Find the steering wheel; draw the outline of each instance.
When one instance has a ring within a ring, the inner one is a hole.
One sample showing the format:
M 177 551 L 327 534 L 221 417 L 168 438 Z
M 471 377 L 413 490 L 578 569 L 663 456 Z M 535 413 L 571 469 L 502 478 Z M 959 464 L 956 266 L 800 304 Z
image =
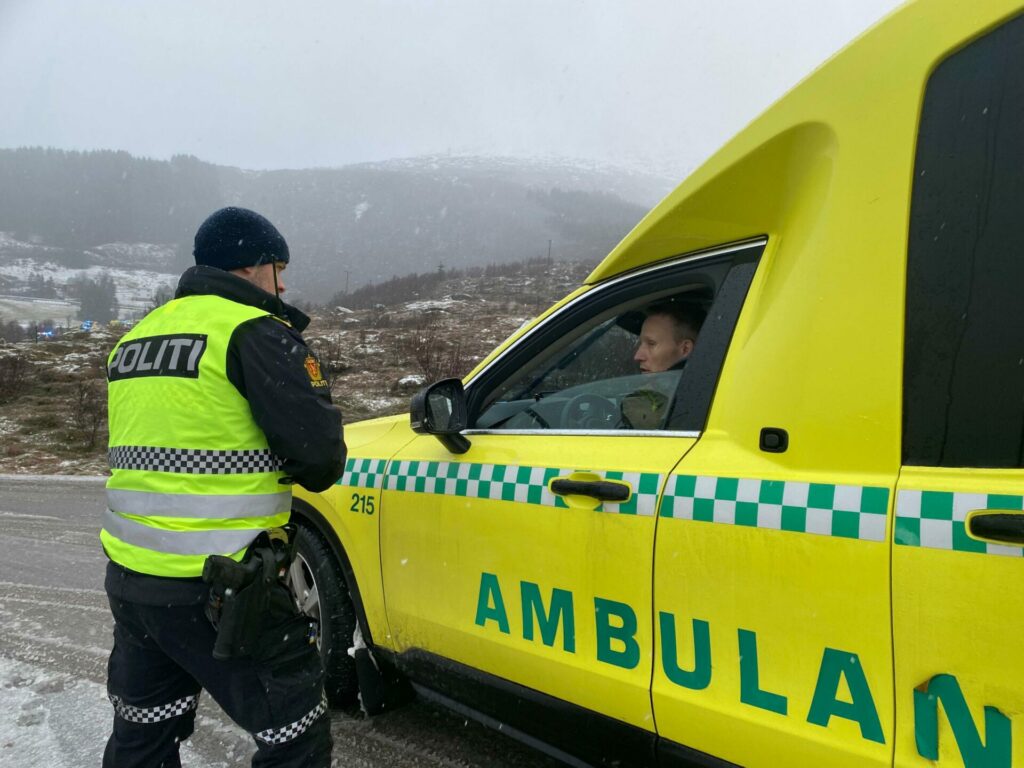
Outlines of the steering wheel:
M 570 399 L 563 408 L 560 421 L 564 428 L 579 429 L 608 429 L 613 427 L 619 419 L 619 412 L 614 403 L 606 398 L 592 394 L 580 394 Z

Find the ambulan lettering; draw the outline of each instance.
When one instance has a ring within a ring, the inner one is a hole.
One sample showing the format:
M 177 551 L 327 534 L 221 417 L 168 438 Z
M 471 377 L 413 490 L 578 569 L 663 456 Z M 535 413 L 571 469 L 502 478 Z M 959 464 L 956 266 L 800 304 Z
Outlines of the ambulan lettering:
M 108 368 L 108 380 L 112 381 L 149 376 L 172 376 L 190 378 L 198 378 L 199 363 L 207 346 L 207 334 L 174 334 L 137 338 L 119 345 L 111 358 Z
M 973 719 L 960 683 L 953 674 L 938 674 L 914 690 L 915 735 L 918 754 L 929 760 L 938 760 L 939 710 L 943 710 L 966 767 L 1005 768 L 1011 768 L 1012 741 L 1010 718 L 994 707 L 985 706 L 982 728 Z M 812 700 L 804 719 L 815 726 L 828 727 L 833 717 L 856 722 L 864 740 L 886 743 L 872 692 L 858 653 L 826 646 L 822 652 Z M 712 685 L 713 671 L 710 622 L 697 618 L 683 619 L 662 610 L 658 615 L 662 668 L 667 679 L 679 687 L 702 691 Z M 536 582 L 520 581 L 518 586 L 522 639 L 554 647 L 560 634 L 560 650 L 576 654 L 576 601 L 571 591 L 555 588 L 545 592 Z M 637 613 L 628 604 L 595 596 L 593 604 L 597 661 L 631 670 L 640 663 L 642 650 L 635 636 L 638 628 Z M 756 631 L 737 627 L 737 659 L 740 675 L 739 702 L 782 716 L 793 716 L 785 692 L 765 690 L 760 683 L 761 654 Z M 474 624 L 512 635 L 509 606 L 497 575 L 485 572 L 481 574 Z M 692 649 L 692 668 L 681 667 L 679 648 Z

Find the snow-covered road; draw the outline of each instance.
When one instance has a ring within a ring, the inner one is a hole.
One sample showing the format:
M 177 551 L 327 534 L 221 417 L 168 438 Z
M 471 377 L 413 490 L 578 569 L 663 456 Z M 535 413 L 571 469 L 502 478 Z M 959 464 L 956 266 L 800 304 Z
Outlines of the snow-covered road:
M 103 479 L 0 476 L 0 764 L 6 768 L 89 768 L 99 765 L 113 714 L 104 689 L 106 661 L 111 641 L 111 620 L 102 584 L 105 559 L 97 539 L 100 513 L 104 506 Z M 423 703 L 415 703 L 371 720 L 354 711 L 332 711 L 335 766 L 406 768 L 464 768 L 468 766 L 548 768 L 557 764 L 488 729 Z M 194 736 L 182 746 L 183 765 L 193 768 L 224 768 L 248 765 L 253 749 L 249 736 L 229 721 L 211 699 L 202 697 Z

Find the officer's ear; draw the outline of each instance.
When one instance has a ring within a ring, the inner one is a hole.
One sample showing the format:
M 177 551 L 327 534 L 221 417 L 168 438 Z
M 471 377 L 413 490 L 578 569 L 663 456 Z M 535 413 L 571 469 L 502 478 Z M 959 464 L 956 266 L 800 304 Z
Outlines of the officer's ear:
M 260 288 L 257 275 L 258 266 L 246 266 L 229 271 L 233 274 Z
M 694 340 L 687 338 L 681 342 L 679 347 L 682 354 L 681 359 L 687 359 L 692 352 L 695 346 Z

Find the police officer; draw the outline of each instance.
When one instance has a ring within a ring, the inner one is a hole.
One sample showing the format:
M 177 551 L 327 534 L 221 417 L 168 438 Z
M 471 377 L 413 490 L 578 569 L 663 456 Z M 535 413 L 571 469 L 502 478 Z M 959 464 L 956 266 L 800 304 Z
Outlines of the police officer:
M 114 644 L 108 666 L 108 695 L 114 707 L 113 731 L 104 754 L 104 767 L 179 766 L 178 744 L 192 733 L 200 691 L 205 689 L 237 724 L 253 735 L 257 747 L 252 766 L 329 766 L 331 746 L 321 663 L 315 643 L 316 628 L 296 608 L 275 567 L 259 585 L 259 614 L 242 629 L 244 653 L 214 656 L 217 612 L 211 610 L 211 587 L 201 578 L 209 555 L 227 556 L 238 569 L 289 547 L 281 535 L 267 536 L 290 519 L 292 481 L 316 492 L 330 487 L 342 474 L 345 456 L 340 412 L 331 404 L 329 388 L 301 335 L 310 318 L 280 299 L 289 252 L 285 239 L 269 221 L 253 211 L 231 207 L 214 212 L 196 231 L 194 255 L 196 264 L 180 277 L 175 299 L 151 312 L 120 341 L 108 359 L 110 477 L 101 540 L 109 561 L 105 584 L 114 619 Z

